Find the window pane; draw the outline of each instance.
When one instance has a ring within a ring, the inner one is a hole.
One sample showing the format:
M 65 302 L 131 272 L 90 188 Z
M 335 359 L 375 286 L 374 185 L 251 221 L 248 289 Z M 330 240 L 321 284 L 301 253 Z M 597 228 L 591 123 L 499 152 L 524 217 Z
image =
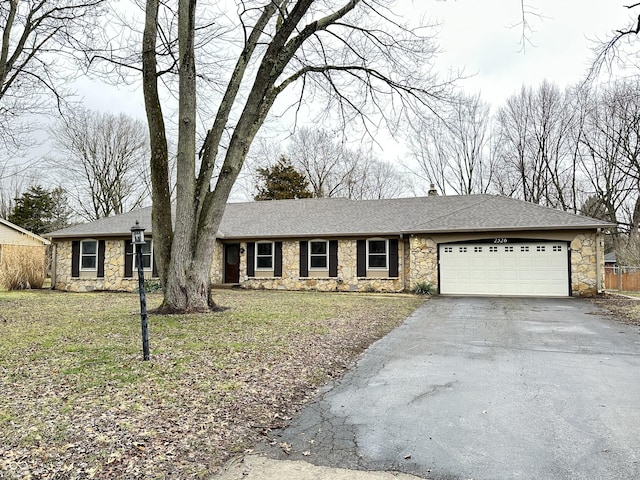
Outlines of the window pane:
M 369 258 L 369 267 L 376 268 L 386 268 L 386 255 L 370 255 Z
M 95 255 L 97 252 L 97 242 L 95 241 L 83 241 L 82 244 L 82 254 L 85 255 Z
M 371 240 L 373 241 L 369 241 L 369 253 L 372 254 L 386 254 L 386 241 L 384 240 Z
M 327 257 L 325 256 L 311 256 L 310 260 L 311 266 L 311 268 L 327 268 Z
M 151 269 L 152 256 L 149 254 L 143 254 L 142 257 L 142 263 L 143 269 Z M 138 266 L 137 257 L 137 255 L 133 255 L 133 268 L 137 270 Z
M 258 243 L 257 246 L 257 254 L 260 256 L 270 256 L 272 253 L 272 244 L 270 243 Z
M 272 267 L 272 259 L 269 255 L 269 257 L 258 257 L 257 260 L 257 266 L 258 268 L 271 269 Z
M 327 243 L 325 242 L 311 242 L 311 254 L 314 255 L 326 255 L 327 251 Z
M 81 268 L 84 269 L 95 269 L 96 267 L 96 258 L 95 254 L 90 256 L 83 256 L 82 259 L 82 263 Z
M 151 244 L 150 242 L 146 242 L 146 243 L 137 246 L 137 248 L 141 248 L 143 255 L 146 254 L 150 254 L 151 252 Z

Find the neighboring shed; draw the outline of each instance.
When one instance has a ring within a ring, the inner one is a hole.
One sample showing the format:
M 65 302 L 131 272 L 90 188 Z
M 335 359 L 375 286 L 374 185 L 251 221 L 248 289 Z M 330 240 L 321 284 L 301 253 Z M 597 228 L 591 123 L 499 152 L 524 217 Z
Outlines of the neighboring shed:
M 615 252 L 606 253 L 604 259 L 605 267 L 617 267 L 616 253 Z
M 47 249 L 51 242 L 8 221 L 0 218 L 0 286 L 7 288 L 18 288 L 41 287 L 46 273 L 47 257 Z

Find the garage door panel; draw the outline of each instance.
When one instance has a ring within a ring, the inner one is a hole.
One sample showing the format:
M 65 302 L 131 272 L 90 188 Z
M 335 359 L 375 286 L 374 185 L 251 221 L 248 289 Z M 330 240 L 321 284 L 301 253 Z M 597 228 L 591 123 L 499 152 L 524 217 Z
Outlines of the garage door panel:
M 515 295 L 569 296 L 569 275 L 566 245 L 561 242 L 514 242 L 507 245 L 473 244 L 449 244 L 439 246 L 440 260 L 440 292 L 445 294 Z

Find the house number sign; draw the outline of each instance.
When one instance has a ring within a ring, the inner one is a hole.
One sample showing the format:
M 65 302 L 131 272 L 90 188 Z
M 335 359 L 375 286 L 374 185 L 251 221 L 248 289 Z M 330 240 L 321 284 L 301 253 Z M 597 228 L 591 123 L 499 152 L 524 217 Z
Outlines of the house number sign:
M 508 243 L 509 240 L 506 238 L 495 238 L 494 240 L 494 244 L 504 244 Z

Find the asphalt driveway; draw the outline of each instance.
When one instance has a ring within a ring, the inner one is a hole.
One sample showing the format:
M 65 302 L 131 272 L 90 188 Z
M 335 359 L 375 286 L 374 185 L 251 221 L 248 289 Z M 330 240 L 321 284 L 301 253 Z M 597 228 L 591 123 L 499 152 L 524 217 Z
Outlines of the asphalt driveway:
M 355 368 L 337 384 L 330 387 L 292 422 L 290 428 L 273 434 L 274 446 L 261 449 L 272 458 L 304 461 L 323 466 L 382 471 L 396 471 L 432 479 L 512 480 L 517 479 L 640 479 L 640 329 L 615 322 L 587 300 L 570 299 L 474 298 L 432 298 L 397 329 L 370 348 Z

